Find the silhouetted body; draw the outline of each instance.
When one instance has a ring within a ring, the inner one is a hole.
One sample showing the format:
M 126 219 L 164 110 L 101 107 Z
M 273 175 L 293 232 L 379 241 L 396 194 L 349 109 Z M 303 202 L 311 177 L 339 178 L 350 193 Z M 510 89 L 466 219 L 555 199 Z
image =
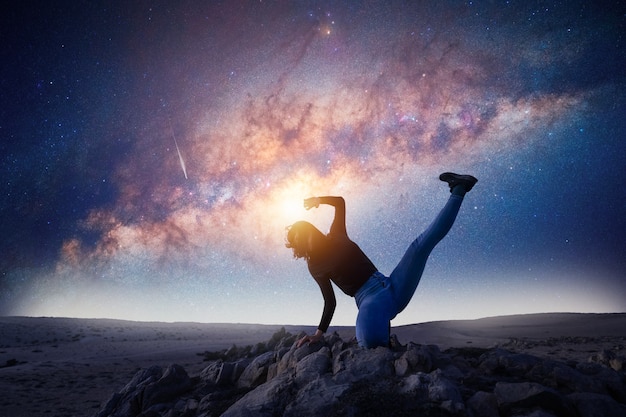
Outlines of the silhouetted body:
M 316 333 L 312 336 L 306 336 L 299 341 L 299 346 L 306 342 L 319 340 L 329 327 L 336 305 L 332 282 L 347 295 L 354 297 L 359 310 L 356 322 L 356 336 L 360 345 L 369 348 L 380 346 L 388 346 L 390 321 L 408 305 L 419 283 L 428 257 L 435 246 L 448 232 L 454 223 L 465 194 L 473 187 L 477 180 L 473 176 L 444 173 L 439 178 L 449 184 L 451 195 L 446 204 L 432 223 L 418 238 L 413 241 L 396 267 L 388 277 L 381 273 L 359 247 L 348 236 L 346 229 L 346 213 L 344 198 L 329 196 L 308 198 L 303 202 L 306 210 L 324 204 L 335 207 L 335 214 L 329 232 L 326 236 L 310 223 L 302 221 L 295 223 L 288 228 L 286 247 L 293 249 L 294 257 L 306 259 L 309 271 L 321 289 L 324 301 L 324 310 Z

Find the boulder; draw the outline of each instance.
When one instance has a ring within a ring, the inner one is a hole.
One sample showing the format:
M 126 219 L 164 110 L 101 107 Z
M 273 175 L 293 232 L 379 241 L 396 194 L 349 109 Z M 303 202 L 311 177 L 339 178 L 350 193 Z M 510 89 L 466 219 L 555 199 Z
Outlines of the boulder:
M 558 415 L 569 416 L 574 415 L 575 411 L 569 402 L 559 393 L 555 390 L 546 387 L 536 383 L 525 382 L 517 383 L 498 382 L 494 389 L 499 409 L 507 414 L 514 410 L 521 409 L 529 409 L 538 408 L 551 411 Z
M 156 366 L 137 372 L 128 384 L 119 393 L 115 394 L 97 415 L 97 417 L 111 416 L 120 417 L 134 417 L 149 410 L 155 411 L 160 408 L 169 408 L 164 404 L 174 401 L 179 395 L 188 391 L 192 387 L 192 382 L 184 369 L 178 365 L 171 365 L 163 372 L 161 367 Z
M 460 391 L 454 383 L 446 378 L 441 370 L 436 370 L 429 374 L 419 372 L 411 375 L 403 379 L 399 385 L 398 389 L 398 393 L 408 395 L 418 401 L 439 404 L 440 407 L 454 414 L 462 412 L 465 408 Z
M 614 399 L 607 395 L 588 393 L 573 393 L 568 396 L 568 399 L 573 403 L 577 410 L 580 417 L 607 417 L 612 416 L 616 417 L 621 416 L 626 416 L 626 405 L 618 403 Z
M 145 410 L 156 404 L 167 403 L 176 399 L 179 395 L 188 391 L 191 387 L 192 383 L 186 371 L 179 365 L 174 364 L 167 367 L 160 379 L 155 382 L 148 384 L 143 391 L 142 405 Z
M 223 413 L 221 417 L 238 417 L 261 416 L 275 416 L 278 410 L 284 410 L 287 405 L 292 401 L 295 396 L 295 392 L 293 380 L 289 375 L 281 375 L 261 385 L 249 392 L 236 402 Z
M 419 372 L 415 374 L 412 374 L 405 378 L 400 382 L 398 391 L 402 394 L 409 394 L 414 397 L 421 400 L 427 400 L 429 397 L 429 388 L 431 381 L 431 377 L 427 374 Z
M 218 379 L 219 374 L 221 370 L 223 362 L 222 360 L 215 360 L 202 370 L 199 376 L 201 380 L 208 384 L 216 384 Z
M 322 349 L 307 356 L 297 363 L 295 370 L 295 381 L 298 385 L 303 386 L 309 382 L 318 378 L 329 371 L 331 367 L 330 350 L 328 347 L 323 347 Z
M 346 391 L 350 389 L 351 384 L 337 384 L 330 375 L 325 375 L 310 382 L 298 391 L 296 398 L 286 408 L 283 417 L 314 417 L 332 415 L 339 403 L 341 397 Z
M 405 352 L 396 360 L 394 364 L 396 375 L 403 376 L 410 372 L 430 372 L 433 368 L 434 359 L 437 355 L 438 349 L 413 343 L 409 343 Z
M 250 364 L 250 360 L 246 358 L 243 358 L 233 362 L 225 362 L 221 363 L 220 369 L 217 375 L 216 380 L 216 384 L 221 386 L 233 384 L 237 381 L 244 371 Z
M 478 391 L 469 398 L 467 402 L 467 408 L 473 415 L 483 417 L 500 417 L 498 410 L 498 405 L 496 397 L 493 393 L 489 393 L 482 391 Z
M 428 387 L 428 396 L 430 401 L 436 403 L 441 403 L 442 407 L 453 413 L 457 413 L 461 411 L 465 408 L 460 392 L 456 384 L 455 384 L 444 376 L 442 370 L 435 370 L 430 374 L 430 383 Z
M 481 356 L 481 368 L 484 369 L 493 374 L 498 374 L 514 376 L 524 376 L 534 368 L 541 363 L 541 359 L 532 355 L 513 353 L 500 349 L 496 349 Z
M 246 388 L 255 387 L 267 381 L 268 368 L 273 363 L 275 355 L 274 351 L 269 351 L 258 356 L 249 363 L 237 380 L 237 386 Z
M 333 359 L 333 372 L 336 381 L 340 383 L 353 382 L 359 380 L 386 378 L 396 374 L 394 366 L 395 356 L 393 352 L 387 348 L 383 347 L 379 347 L 374 349 L 349 348 L 341 352 L 337 357 Z
M 302 359 L 307 356 L 321 349 L 325 345 L 324 342 L 318 342 L 316 343 L 312 343 L 306 344 L 297 349 L 294 344 L 283 356 L 278 364 L 277 373 L 280 374 L 290 369 L 294 369 L 296 364 Z
M 529 375 L 529 379 L 554 388 L 565 388 L 572 391 L 586 392 L 605 393 L 605 390 L 601 382 L 584 374 L 572 367 L 556 361 L 546 360 L 536 367 Z

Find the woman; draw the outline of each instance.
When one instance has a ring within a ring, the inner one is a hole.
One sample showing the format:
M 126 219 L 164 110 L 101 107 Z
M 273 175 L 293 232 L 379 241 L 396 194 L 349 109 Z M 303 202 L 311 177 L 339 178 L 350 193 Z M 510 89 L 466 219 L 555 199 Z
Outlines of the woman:
M 451 173 L 442 173 L 439 178 L 448 183 L 452 195 L 433 223 L 410 245 L 400 262 L 389 277 L 384 276 L 354 242 L 347 235 L 345 221 L 345 203 L 343 197 L 312 197 L 304 200 L 304 207 L 308 209 L 324 204 L 335 206 L 335 215 L 329 232 L 326 236 L 310 223 L 303 221 L 297 222 L 287 228 L 286 247 L 293 250 L 294 258 L 304 258 L 307 262 L 309 271 L 320 287 L 325 302 L 322 317 L 315 335 L 307 335 L 298 341 L 298 348 L 307 342 L 318 342 L 329 327 L 336 305 L 336 300 L 331 281 L 345 293 L 354 297 L 359 311 L 356 323 L 356 335 L 359 345 L 366 348 L 389 345 L 390 321 L 407 306 L 415 291 L 422 275 L 428 257 L 435 246 L 449 231 L 455 220 L 465 194 L 470 191 L 477 181 L 474 176 Z

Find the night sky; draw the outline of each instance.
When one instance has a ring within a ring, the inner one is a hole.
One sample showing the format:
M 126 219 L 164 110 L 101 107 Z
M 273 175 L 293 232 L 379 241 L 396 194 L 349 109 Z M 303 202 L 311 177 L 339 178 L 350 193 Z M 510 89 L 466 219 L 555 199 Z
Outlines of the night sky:
M 284 227 L 303 218 L 327 232 L 334 212 L 327 206 L 305 212 L 301 200 L 314 195 L 343 195 L 347 202 L 347 231 L 385 275 L 391 272 L 410 242 L 426 227 L 449 197 L 448 186 L 437 179 L 442 171 L 470 173 L 480 180 L 466 198 L 453 229 L 432 254 L 412 303 L 392 324 L 540 312 L 626 312 L 626 4 L 622 1 L 254 1 L 133 1 L 3 2 L 0 13 L 0 165 L 2 172 L 0 210 L 0 315 L 103 317 L 137 320 L 304 324 L 317 325 L 322 311 L 321 293 L 302 262 L 284 247 Z M 357 314 L 354 300 L 337 291 L 338 305 L 333 325 L 352 325 Z

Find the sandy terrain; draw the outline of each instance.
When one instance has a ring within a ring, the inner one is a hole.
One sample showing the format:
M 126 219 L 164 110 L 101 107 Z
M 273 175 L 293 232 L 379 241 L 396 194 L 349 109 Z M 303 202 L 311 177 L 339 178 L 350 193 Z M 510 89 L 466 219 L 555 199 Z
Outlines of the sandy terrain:
M 225 349 L 233 345 L 245 346 L 267 341 L 281 326 L 234 324 L 170 323 L 147 323 L 113 320 L 49 318 L 0 317 L 0 416 L 90 416 L 99 410 L 115 391 L 119 391 L 139 369 L 155 365 L 166 366 L 174 362 L 184 367 L 193 376 L 207 365 L 200 353 Z M 476 320 L 436 322 L 397 327 L 392 330 L 402 343 L 437 344 L 443 350 L 452 347 L 491 347 L 499 345 L 511 350 L 527 352 L 539 356 L 584 361 L 593 354 L 606 348 L 626 357 L 626 313 L 620 314 L 548 314 L 499 317 Z M 355 335 L 353 327 L 331 327 L 330 331 L 337 331 L 345 340 Z M 284 326 L 291 333 L 312 332 L 315 328 L 303 326 Z

